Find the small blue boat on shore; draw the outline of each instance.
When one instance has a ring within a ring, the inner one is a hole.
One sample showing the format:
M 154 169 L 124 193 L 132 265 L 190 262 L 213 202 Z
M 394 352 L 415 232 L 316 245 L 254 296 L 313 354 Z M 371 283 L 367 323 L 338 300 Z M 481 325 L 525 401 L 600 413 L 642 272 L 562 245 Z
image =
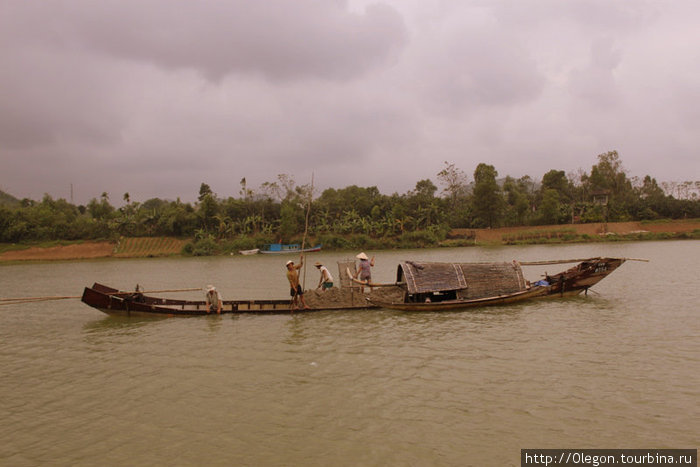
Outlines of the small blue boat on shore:
M 306 248 L 302 249 L 300 244 L 287 244 L 275 243 L 273 244 L 267 244 L 258 252 L 264 254 L 285 254 L 300 253 L 313 252 L 320 251 L 322 247 L 320 244 L 313 247 Z

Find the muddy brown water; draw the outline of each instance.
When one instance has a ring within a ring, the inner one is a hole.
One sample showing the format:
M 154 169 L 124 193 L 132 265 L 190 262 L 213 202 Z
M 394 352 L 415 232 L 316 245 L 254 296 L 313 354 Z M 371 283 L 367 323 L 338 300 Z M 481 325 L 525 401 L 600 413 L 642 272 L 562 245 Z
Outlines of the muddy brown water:
M 599 255 L 649 258 L 650 263 L 628 262 L 583 297 L 449 313 L 405 313 L 386 310 L 326 312 L 289 316 L 221 316 L 161 319 L 111 318 L 74 300 L 0 306 L 0 465 L 309 465 L 313 466 L 398 465 L 519 465 L 520 448 L 697 448 L 700 437 L 700 244 L 699 240 L 588 245 L 377 251 L 374 281 L 393 282 L 399 260 L 452 261 L 497 261 L 575 258 Z M 109 260 L 0 265 L 0 297 L 77 295 L 94 280 L 128 290 L 138 283 L 151 290 L 217 285 L 226 298 L 286 298 L 285 257 L 259 256 L 218 258 Z M 354 255 L 323 252 L 308 256 L 310 264 L 320 259 L 337 276 L 335 261 Z M 549 266 L 524 269 L 530 280 L 565 267 Z M 317 271 L 310 267 L 305 278 L 308 287 L 318 283 Z M 175 295 L 200 298 L 195 292 Z

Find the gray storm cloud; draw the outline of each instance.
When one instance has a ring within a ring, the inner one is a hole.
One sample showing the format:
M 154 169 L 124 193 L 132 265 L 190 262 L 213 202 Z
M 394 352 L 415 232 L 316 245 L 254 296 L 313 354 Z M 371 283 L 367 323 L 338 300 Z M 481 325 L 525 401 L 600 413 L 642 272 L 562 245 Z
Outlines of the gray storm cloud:
M 137 200 L 152 197 L 194 199 L 200 182 L 206 182 L 223 197 L 238 193 L 237 181 L 246 176 L 250 187 L 288 173 L 304 184 L 314 172 L 317 186 L 377 185 L 383 192 L 410 191 L 418 180 L 435 177 L 446 159 L 471 174 L 480 161 L 494 165 L 501 175 L 541 177 L 545 171 L 589 169 L 599 153 L 617 149 L 631 177 L 649 174 L 661 180 L 698 179 L 700 43 L 695 39 L 700 10 L 698 2 L 554 1 L 493 2 L 437 0 L 267 1 L 61 0 L 42 2 L 7 0 L 0 4 L 0 163 L 0 189 L 20 197 L 66 196 L 72 182 L 82 203 L 106 190 L 117 200 L 127 191 Z
M 307 0 L 296 1 L 274 0 L 259 2 L 225 0 L 197 2 L 182 0 L 123 0 L 94 2 L 88 0 L 71 3 L 68 9 L 61 8 L 61 2 L 53 5 L 54 19 L 68 40 L 75 40 L 96 51 L 124 59 L 145 61 L 161 67 L 193 69 L 217 80 L 230 73 L 257 73 L 271 79 L 315 78 L 348 80 L 369 70 L 400 50 L 406 40 L 406 32 L 401 17 L 393 8 L 380 4 L 371 5 L 361 14 L 350 13 L 338 2 Z

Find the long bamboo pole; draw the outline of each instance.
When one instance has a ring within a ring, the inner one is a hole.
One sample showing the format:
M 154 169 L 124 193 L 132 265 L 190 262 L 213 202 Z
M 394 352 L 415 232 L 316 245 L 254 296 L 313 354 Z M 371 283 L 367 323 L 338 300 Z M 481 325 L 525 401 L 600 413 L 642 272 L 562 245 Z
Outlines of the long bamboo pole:
M 580 262 L 589 261 L 598 258 L 585 258 L 583 259 L 572 259 L 562 260 L 540 261 L 521 261 L 518 263 L 524 266 L 547 265 L 555 264 L 576 263 Z M 627 261 L 634 261 L 649 262 L 649 259 L 629 258 L 615 258 Z
M 310 212 L 312 200 L 314 183 L 314 174 L 312 171 L 311 184 L 307 206 L 307 210 L 305 220 L 305 229 L 302 241 L 302 253 L 305 248 L 305 244 L 307 236 L 308 230 Z M 307 263 L 308 262 L 304 261 L 304 271 L 302 285 L 302 290 L 305 290 L 305 283 L 307 267 Z
M 62 300 L 67 299 L 79 299 L 83 296 L 45 296 L 41 297 L 24 297 L 4 298 L 0 298 L 0 305 L 40 301 Z M 140 291 L 137 293 L 167 293 L 178 292 L 199 291 L 204 290 L 201 288 L 187 288 L 183 289 L 167 289 L 147 291 Z M 128 292 L 124 291 L 111 293 L 109 295 L 130 295 L 138 292 L 134 291 Z
M 16 299 L 5 301 L 0 302 L 0 306 L 19 304 L 30 303 L 35 302 L 56 300 L 69 299 L 76 299 L 81 297 L 74 297 L 42 297 L 23 299 Z

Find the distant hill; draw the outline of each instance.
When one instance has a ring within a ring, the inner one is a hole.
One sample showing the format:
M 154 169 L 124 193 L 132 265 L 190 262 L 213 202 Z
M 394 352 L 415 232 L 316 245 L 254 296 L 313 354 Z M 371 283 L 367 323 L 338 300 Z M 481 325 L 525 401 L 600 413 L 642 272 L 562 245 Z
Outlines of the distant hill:
M 0 190 L 0 205 L 11 206 L 17 206 L 21 203 L 20 202 L 17 198 Z

